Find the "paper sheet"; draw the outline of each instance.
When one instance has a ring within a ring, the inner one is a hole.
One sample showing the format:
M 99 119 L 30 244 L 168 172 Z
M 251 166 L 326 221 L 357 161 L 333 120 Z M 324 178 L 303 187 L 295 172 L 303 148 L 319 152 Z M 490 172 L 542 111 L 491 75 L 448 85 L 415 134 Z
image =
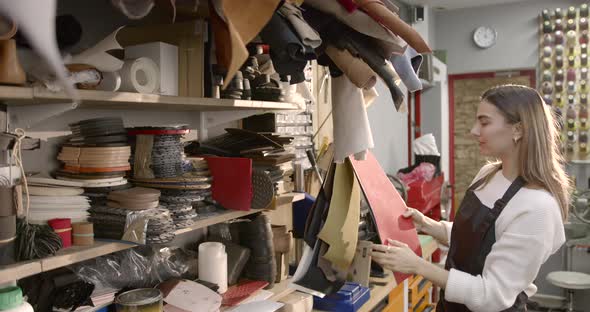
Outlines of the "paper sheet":
M 179 309 L 187 311 L 216 311 L 220 308 L 222 300 L 221 296 L 207 287 L 195 282 L 184 280 L 176 285 L 164 299 L 165 302 Z
M 266 301 L 260 301 L 243 304 L 231 309 L 227 310 L 233 312 L 273 312 L 279 309 L 285 305 L 278 302 L 270 301 L 264 300 Z
M 115 31 L 92 47 L 79 54 L 72 57 L 70 64 L 86 64 L 91 65 L 103 72 L 112 72 L 120 70 L 125 62 L 117 58 L 108 53 L 106 51 L 123 49 L 121 45 L 118 42 L 116 38 L 118 31 L 124 27 L 119 27 Z
M 365 151 L 374 147 L 374 143 L 372 134 L 365 105 L 362 91 L 357 87 L 344 75 L 332 79 L 332 94 L 334 141 L 334 146 L 335 152 L 334 157 L 334 161 L 338 163 L 342 163 L 346 157 L 355 154 L 355 158 L 359 159 L 363 159 L 362 155 Z
M 0 12 L 14 20 L 27 38 L 31 45 L 35 50 L 47 63 L 55 73 L 59 81 L 64 87 L 67 94 L 72 98 L 74 102 L 78 102 L 79 98 L 78 92 L 67 78 L 67 73 L 62 60 L 57 44 L 55 28 L 56 0 L 45 0 L 41 1 L 35 0 L 4 0 L 0 2 Z

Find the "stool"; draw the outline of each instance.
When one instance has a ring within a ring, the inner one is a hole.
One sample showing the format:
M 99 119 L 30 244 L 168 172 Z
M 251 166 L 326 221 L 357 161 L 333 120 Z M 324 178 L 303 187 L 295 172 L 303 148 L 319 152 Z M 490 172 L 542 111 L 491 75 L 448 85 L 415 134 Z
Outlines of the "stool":
M 590 275 L 584 273 L 568 271 L 555 271 L 548 274 L 546 278 L 547 281 L 558 287 L 560 287 L 566 290 L 568 294 L 566 299 L 567 309 L 568 312 L 574 312 L 573 305 L 574 307 L 573 298 L 574 290 L 581 290 L 590 289 Z

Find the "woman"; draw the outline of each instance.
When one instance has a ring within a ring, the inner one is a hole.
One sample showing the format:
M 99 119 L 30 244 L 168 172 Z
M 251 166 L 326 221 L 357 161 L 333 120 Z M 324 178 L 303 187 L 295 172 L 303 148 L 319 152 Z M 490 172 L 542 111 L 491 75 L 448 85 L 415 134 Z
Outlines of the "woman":
M 477 119 L 471 133 L 478 141 L 481 154 L 499 160 L 483 167 L 466 193 L 453 223 L 433 220 L 409 207 L 404 216 L 412 219 L 417 229 L 431 236 L 450 248 L 444 270 L 414 254 L 405 244 L 390 240 L 387 245 L 376 245 L 372 252 L 374 260 L 392 271 L 421 275 L 443 289 L 436 311 L 525 311 L 527 298 L 536 293 L 536 287 L 533 283 L 541 266 L 565 241 L 563 222 L 567 217 L 571 185 L 570 180 L 564 171 L 558 144 L 558 130 L 551 112 L 535 89 L 516 85 L 503 85 L 487 90 L 483 95 L 477 111 Z

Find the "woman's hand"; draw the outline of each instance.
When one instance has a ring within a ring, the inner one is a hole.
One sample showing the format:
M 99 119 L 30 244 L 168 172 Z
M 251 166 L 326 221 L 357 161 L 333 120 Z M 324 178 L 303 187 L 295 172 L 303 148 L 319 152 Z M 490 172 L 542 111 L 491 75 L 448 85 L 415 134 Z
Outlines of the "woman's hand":
M 424 260 L 413 252 L 407 245 L 401 242 L 389 239 L 388 240 L 389 245 L 373 245 L 372 254 L 372 259 L 385 268 L 395 272 L 410 274 L 415 274 Z
M 426 224 L 426 217 L 421 212 L 416 209 L 408 207 L 404 213 L 403 212 L 403 217 L 408 218 L 412 218 L 412 220 L 415 226 L 418 231 L 423 231 L 424 228 Z

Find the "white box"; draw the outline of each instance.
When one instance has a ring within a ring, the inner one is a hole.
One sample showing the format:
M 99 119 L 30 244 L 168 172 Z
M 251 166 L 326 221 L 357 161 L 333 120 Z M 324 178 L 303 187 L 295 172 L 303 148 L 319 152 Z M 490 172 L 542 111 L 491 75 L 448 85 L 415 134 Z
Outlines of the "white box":
M 160 74 L 160 89 L 159 94 L 164 95 L 169 95 L 178 96 L 178 48 L 177 46 L 162 42 L 154 42 L 143 44 L 125 47 L 125 59 L 133 59 L 141 57 L 147 57 L 153 60 L 158 65 Z

